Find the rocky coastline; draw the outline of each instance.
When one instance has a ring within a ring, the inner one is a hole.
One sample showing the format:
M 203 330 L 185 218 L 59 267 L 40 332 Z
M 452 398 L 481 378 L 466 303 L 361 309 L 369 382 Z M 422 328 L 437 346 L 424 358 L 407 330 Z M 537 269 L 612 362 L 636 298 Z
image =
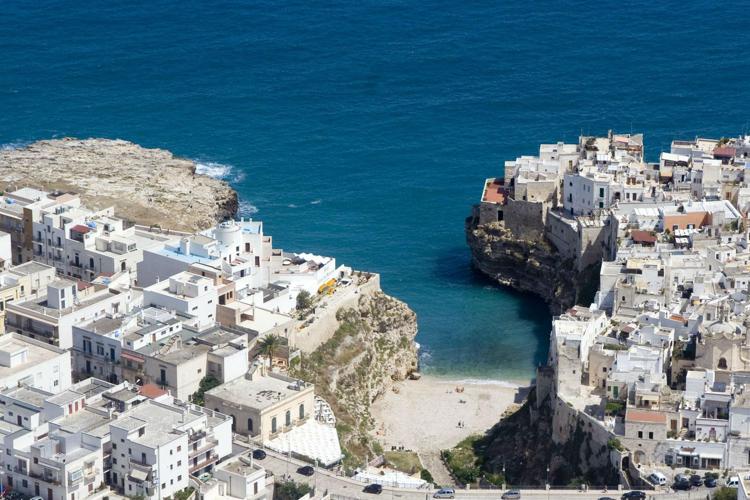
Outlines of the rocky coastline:
M 193 161 L 176 157 L 171 152 L 160 149 L 149 149 L 125 140 L 64 138 L 38 141 L 23 147 L 0 149 L 0 189 L 11 190 L 27 186 L 50 191 L 67 191 L 79 193 L 83 203 L 92 208 L 99 209 L 114 206 L 117 215 L 132 222 L 144 225 L 158 225 L 174 230 L 191 232 L 204 229 L 226 218 L 234 217 L 238 210 L 238 194 L 225 182 L 196 172 L 197 164 Z
M 417 333 L 417 316 L 405 303 L 378 291 L 361 294 L 356 307 L 338 309 L 337 316 L 339 327 L 333 337 L 309 354 L 303 354 L 300 362 L 290 369 L 292 375 L 314 383 L 318 394 L 330 403 L 337 418 L 337 429 L 345 457 L 344 467 L 355 467 L 361 465 L 363 461 L 381 453 L 380 444 L 370 434 L 374 424 L 371 409 L 373 403 L 391 389 L 396 382 L 405 380 L 418 366 L 418 350 L 414 339 Z
M 535 294 L 546 302 L 552 314 L 559 314 L 577 303 L 590 299 L 592 280 L 598 278 L 598 265 L 579 272 L 572 261 L 564 259 L 558 252 L 553 245 L 543 238 L 529 239 L 517 238 L 501 221 L 478 225 L 476 218 L 472 216 L 465 220 L 465 231 L 467 243 L 470 249 L 472 266 L 480 272 L 499 284 L 521 292 Z

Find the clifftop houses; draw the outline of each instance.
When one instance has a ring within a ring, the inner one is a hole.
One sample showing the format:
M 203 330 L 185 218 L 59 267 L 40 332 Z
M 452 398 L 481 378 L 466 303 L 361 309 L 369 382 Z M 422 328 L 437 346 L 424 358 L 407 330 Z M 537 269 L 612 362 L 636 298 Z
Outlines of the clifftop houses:
M 342 459 L 330 406 L 314 394 L 314 386 L 279 374 L 299 352 L 298 343 L 309 347 L 326 339 L 315 338 L 316 304 L 331 301 L 344 305 L 357 301 L 361 283 L 377 288 L 377 276 L 352 276 L 351 268 L 337 266 L 335 258 L 278 250 L 258 220 L 227 220 L 201 233 L 189 234 L 131 224 L 117 217 L 114 209 L 90 210 L 72 193 L 48 193 L 28 187 L 0 196 L 0 430 L 6 450 L 1 459 L 3 488 L 49 499 L 82 500 L 107 489 L 131 497 L 168 498 L 191 485 L 206 498 L 270 498 L 273 479 L 260 467 L 242 457 L 231 460 L 233 432 L 285 452 L 300 453 L 326 466 Z M 260 348 L 264 338 L 273 335 L 281 338 L 271 352 Z M 313 298 L 299 311 L 297 298 L 302 293 Z M 210 470 L 215 478 L 207 482 L 197 479 Z
M 601 261 L 598 292 L 591 306 L 575 306 L 553 318 L 548 367 L 540 372 L 539 397 L 549 394 L 557 403 L 557 413 L 596 427 L 591 438 L 612 452 L 608 459 L 623 471 L 622 482 L 636 484 L 656 469 L 669 473 L 672 467 L 696 470 L 714 469 L 750 472 L 750 312 L 750 225 L 746 222 L 750 201 L 750 136 L 718 140 L 673 141 L 670 151 L 659 154 L 659 163 L 644 161 L 643 136 L 610 134 L 605 137 L 581 137 L 579 143 L 541 145 L 538 156 L 526 156 L 505 163 L 505 177 L 486 180 L 476 215 L 480 224 L 502 223 L 521 239 L 545 238 L 563 256 L 574 259 L 579 270 Z M 562 440 L 563 427 L 555 430 L 554 440 Z

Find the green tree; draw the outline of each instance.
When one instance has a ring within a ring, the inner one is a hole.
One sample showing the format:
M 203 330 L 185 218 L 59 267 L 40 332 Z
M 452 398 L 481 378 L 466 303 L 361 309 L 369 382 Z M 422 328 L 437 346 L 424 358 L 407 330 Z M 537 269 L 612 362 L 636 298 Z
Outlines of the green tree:
M 737 500 L 737 489 L 727 487 L 723 487 L 716 491 L 713 497 L 714 500 Z
M 259 345 L 260 349 L 260 353 L 268 357 L 272 365 L 274 356 L 284 344 L 283 339 L 278 335 L 274 334 L 270 334 L 260 340 Z
M 201 380 L 199 384 L 199 388 L 192 396 L 192 402 L 200 406 L 205 406 L 205 401 L 204 396 L 206 392 L 216 387 L 222 383 L 217 379 L 211 375 L 207 375 Z
M 311 489 L 309 485 L 305 483 L 297 483 L 293 481 L 284 481 L 286 482 L 276 484 L 273 496 L 274 500 L 297 500 L 311 491 Z
M 296 301 L 296 309 L 300 311 L 306 311 L 312 307 L 312 297 L 310 293 L 305 290 L 301 290 L 297 296 Z

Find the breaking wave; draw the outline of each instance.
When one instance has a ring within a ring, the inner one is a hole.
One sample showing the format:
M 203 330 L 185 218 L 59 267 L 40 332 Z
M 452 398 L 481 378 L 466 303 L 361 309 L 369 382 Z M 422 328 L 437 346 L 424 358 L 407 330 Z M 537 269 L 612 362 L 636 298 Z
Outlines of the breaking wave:
M 258 212 L 260 210 L 255 206 L 247 201 L 241 201 L 239 205 L 238 214 L 242 217 L 250 217 Z
M 13 150 L 22 149 L 26 147 L 32 143 L 32 141 L 15 141 L 7 143 L 0 145 L 0 150 L 9 151 Z
M 194 160 L 196 164 L 196 173 L 232 183 L 237 183 L 244 179 L 244 173 L 236 170 L 234 166 L 217 162 L 197 160 Z

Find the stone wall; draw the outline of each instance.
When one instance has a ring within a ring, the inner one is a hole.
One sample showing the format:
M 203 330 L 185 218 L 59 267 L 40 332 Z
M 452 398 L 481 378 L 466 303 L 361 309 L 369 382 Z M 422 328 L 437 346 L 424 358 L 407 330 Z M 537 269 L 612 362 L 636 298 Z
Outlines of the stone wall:
M 340 326 L 340 322 L 337 318 L 337 310 L 344 308 L 356 308 L 361 295 L 367 295 L 380 291 L 380 275 L 372 272 L 366 282 L 356 285 L 357 277 L 353 276 L 354 284 L 349 287 L 339 299 L 335 294 L 332 298 L 335 303 L 323 308 L 319 307 L 314 311 L 315 319 L 311 325 L 296 330 L 295 334 L 290 338 L 291 344 L 305 352 L 311 352 L 330 339 Z
M 517 239 L 538 240 L 544 237 L 546 213 L 549 203 L 545 202 L 535 202 L 519 201 L 509 198 L 507 204 L 504 209 L 504 221 L 506 226 L 513 234 Z

